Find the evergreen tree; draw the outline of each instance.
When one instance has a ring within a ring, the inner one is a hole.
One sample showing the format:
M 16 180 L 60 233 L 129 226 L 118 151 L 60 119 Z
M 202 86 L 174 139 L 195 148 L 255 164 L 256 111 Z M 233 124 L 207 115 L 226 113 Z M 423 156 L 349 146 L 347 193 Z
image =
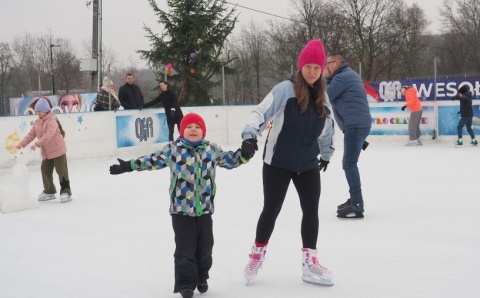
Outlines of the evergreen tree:
M 212 87 L 220 82 L 213 81 L 212 77 L 221 74 L 222 67 L 231 61 L 221 54 L 225 41 L 234 28 L 237 18 L 234 14 L 236 8 L 226 9 L 226 0 L 167 0 L 169 11 L 167 12 L 159 8 L 154 0 L 148 0 L 158 18 L 158 23 L 164 25 L 164 32 L 160 35 L 156 35 L 151 28 L 144 26 L 151 44 L 151 50 L 139 51 L 141 57 L 147 61 L 159 78 L 163 79 L 166 71 L 169 81 L 173 81 L 174 88 L 182 105 L 210 105 Z

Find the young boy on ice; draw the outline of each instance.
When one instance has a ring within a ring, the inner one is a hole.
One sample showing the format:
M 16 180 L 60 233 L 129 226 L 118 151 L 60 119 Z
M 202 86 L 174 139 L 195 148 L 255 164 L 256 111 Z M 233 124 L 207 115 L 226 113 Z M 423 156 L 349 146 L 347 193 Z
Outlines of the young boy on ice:
M 208 289 L 209 271 L 212 265 L 212 250 L 213 246 L 212 215 L 214 211 L 215 183 L 216 167 L 218 166 L 228 169 L 233 169 L 247 162 L 254 155 L 257 145 L 247 140 L 242 143 L 241 149 L 234 151 L 223 151 L 219 146 L 204 139 L 206 135 L 206 127 L 202 117 L 194 113 L 190 113 L 183 118 L 180 124 L 180 136 L 177 140 L 169 142 L 166 146 L 152 154 L 128 161 L 118 159 L 120 164 L 110 166 L 110 173 L 114 175 L 132 171 L 155 170 L 169 167 L 171 180 L 169 192 L 170 200 L 170 211 L 175 237 L 176 248 L 174 253 L 175 265 L 175 278 L 174 293 L 180 292 L 183 298 L 192 298 L 195 287 L 201 293 L 205 293 Z

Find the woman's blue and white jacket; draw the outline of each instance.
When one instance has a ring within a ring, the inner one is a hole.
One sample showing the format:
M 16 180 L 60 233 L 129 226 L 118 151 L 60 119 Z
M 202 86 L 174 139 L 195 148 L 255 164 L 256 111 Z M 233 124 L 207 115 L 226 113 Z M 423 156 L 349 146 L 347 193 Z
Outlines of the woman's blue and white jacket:
M 214 213 L 214 201 L 216 190 L 215 178 L 217 166 L 228 169 L 233 169 L 249 161 L 241 156 L 240 150 L 234 151 L 223 151 L 220 146 L 203 139 L 201 144 L 195 147 L 190 145 L 183 138 L 179 138 L 175 141 L 169 142 L 164 148 L 153 153 L 130 161 L 130 165 L 132 169 L 137 171 L 150 170 L 158 170 L 168 167 L 170 170 L 170 185 L 169 189 L 170 199 L 170 214 L 176 214 L 187 215 L 193 217 Z
M 301 115 L 294 92 L 294 85 L 292 81 L 286 80 L 276 85 L 257 107 L 250 114 L 247 124 L 242 133 L 242 139 L 257 138 L 265 128 L 268 121 L 272 121 L 272 126 L 267 135 L 263 156 L 263 160 L 266 164 L 299 173 L 318 168 L 318 161 L 320 157 L 328 162 L 334 151 L 334 122 L 331 115 L 332 110 L 327 93 L 325 103 L 326 117 L 319 117 L 315 107 L 314 98 L 310 97 L 309 107 L 305 113 Z

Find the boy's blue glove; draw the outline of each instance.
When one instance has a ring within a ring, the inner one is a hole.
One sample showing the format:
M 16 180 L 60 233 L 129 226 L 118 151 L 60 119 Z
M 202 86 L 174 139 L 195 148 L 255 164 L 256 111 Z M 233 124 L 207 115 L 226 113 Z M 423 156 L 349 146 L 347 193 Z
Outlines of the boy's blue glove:
M 121 159 L 118 158 L 117 160 L 118 160 L 120 164 L 118 165 L 114 165 L 110 166 L 110 173 L 111 175 L 115 175 L 133 171 L 131 168 L 130 163 L 130 161 L 125 161 Z
M 319 165 L 319 171 L 323 171 L 322 170 L 325 172 L 329 163 L 329 161 L 326 161 L 320 158 L 319 163 L 318 161 Z
M 242 157 L 246 158 L 247 159 L 251 159 L 254 155 L 256 150 L 257 152 L 258 148 L 257 141 L 255 138 L 251 138 L 243 141 L 241 147 L 241 151 Z

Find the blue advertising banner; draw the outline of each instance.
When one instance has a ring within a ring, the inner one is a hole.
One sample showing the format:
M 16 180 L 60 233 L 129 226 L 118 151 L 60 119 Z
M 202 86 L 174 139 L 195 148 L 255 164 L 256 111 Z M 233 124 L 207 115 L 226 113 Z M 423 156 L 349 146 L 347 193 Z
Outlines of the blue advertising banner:
M 455 106 L 439 106 L 438 115 L 440 120 L 439 123 L 439 131 L 440 135 L 457 135 L 457 125 L 460 118 L 460 114 L 457 114 L 459 110 L 459 105 Z M 473 108 L 474 114 L 472 124 L 472 128 L 474 131 L 475 135 L 480 135 L 480 105 L 474 103 Z M 463 135 L 468 137 L 468 133 L 463 126 Z
M 422 101 L 449 100 L 457 94 L 457 91 L 460 87 L 465 85 L 469 87 L 473 94 L 473 99 L 480 99 L 480 77 L 448 77 L 450 78 L 424 79 L 416 79 L 396 81 L 376 81 L 370 82 L 364 81 L 364 85 L 368 98 L 369 102 L 396 102 L 405 101 L 404 97 L 401 96 L 399 88 L 403 85 L 407 85 L 415 87 L 417 89 L 419 97 Z M 435 84 L 436 86 L 436 94 L 435 91 Z
M 116 130 L 117 148 L 136 146 L 144 144 L 148 144 L 166 142 L 168 141 L 168 126 L 166 122 L 166 117 L 164 113 L 155 113 L 140 117 L 137 115 L 116 116 Z

